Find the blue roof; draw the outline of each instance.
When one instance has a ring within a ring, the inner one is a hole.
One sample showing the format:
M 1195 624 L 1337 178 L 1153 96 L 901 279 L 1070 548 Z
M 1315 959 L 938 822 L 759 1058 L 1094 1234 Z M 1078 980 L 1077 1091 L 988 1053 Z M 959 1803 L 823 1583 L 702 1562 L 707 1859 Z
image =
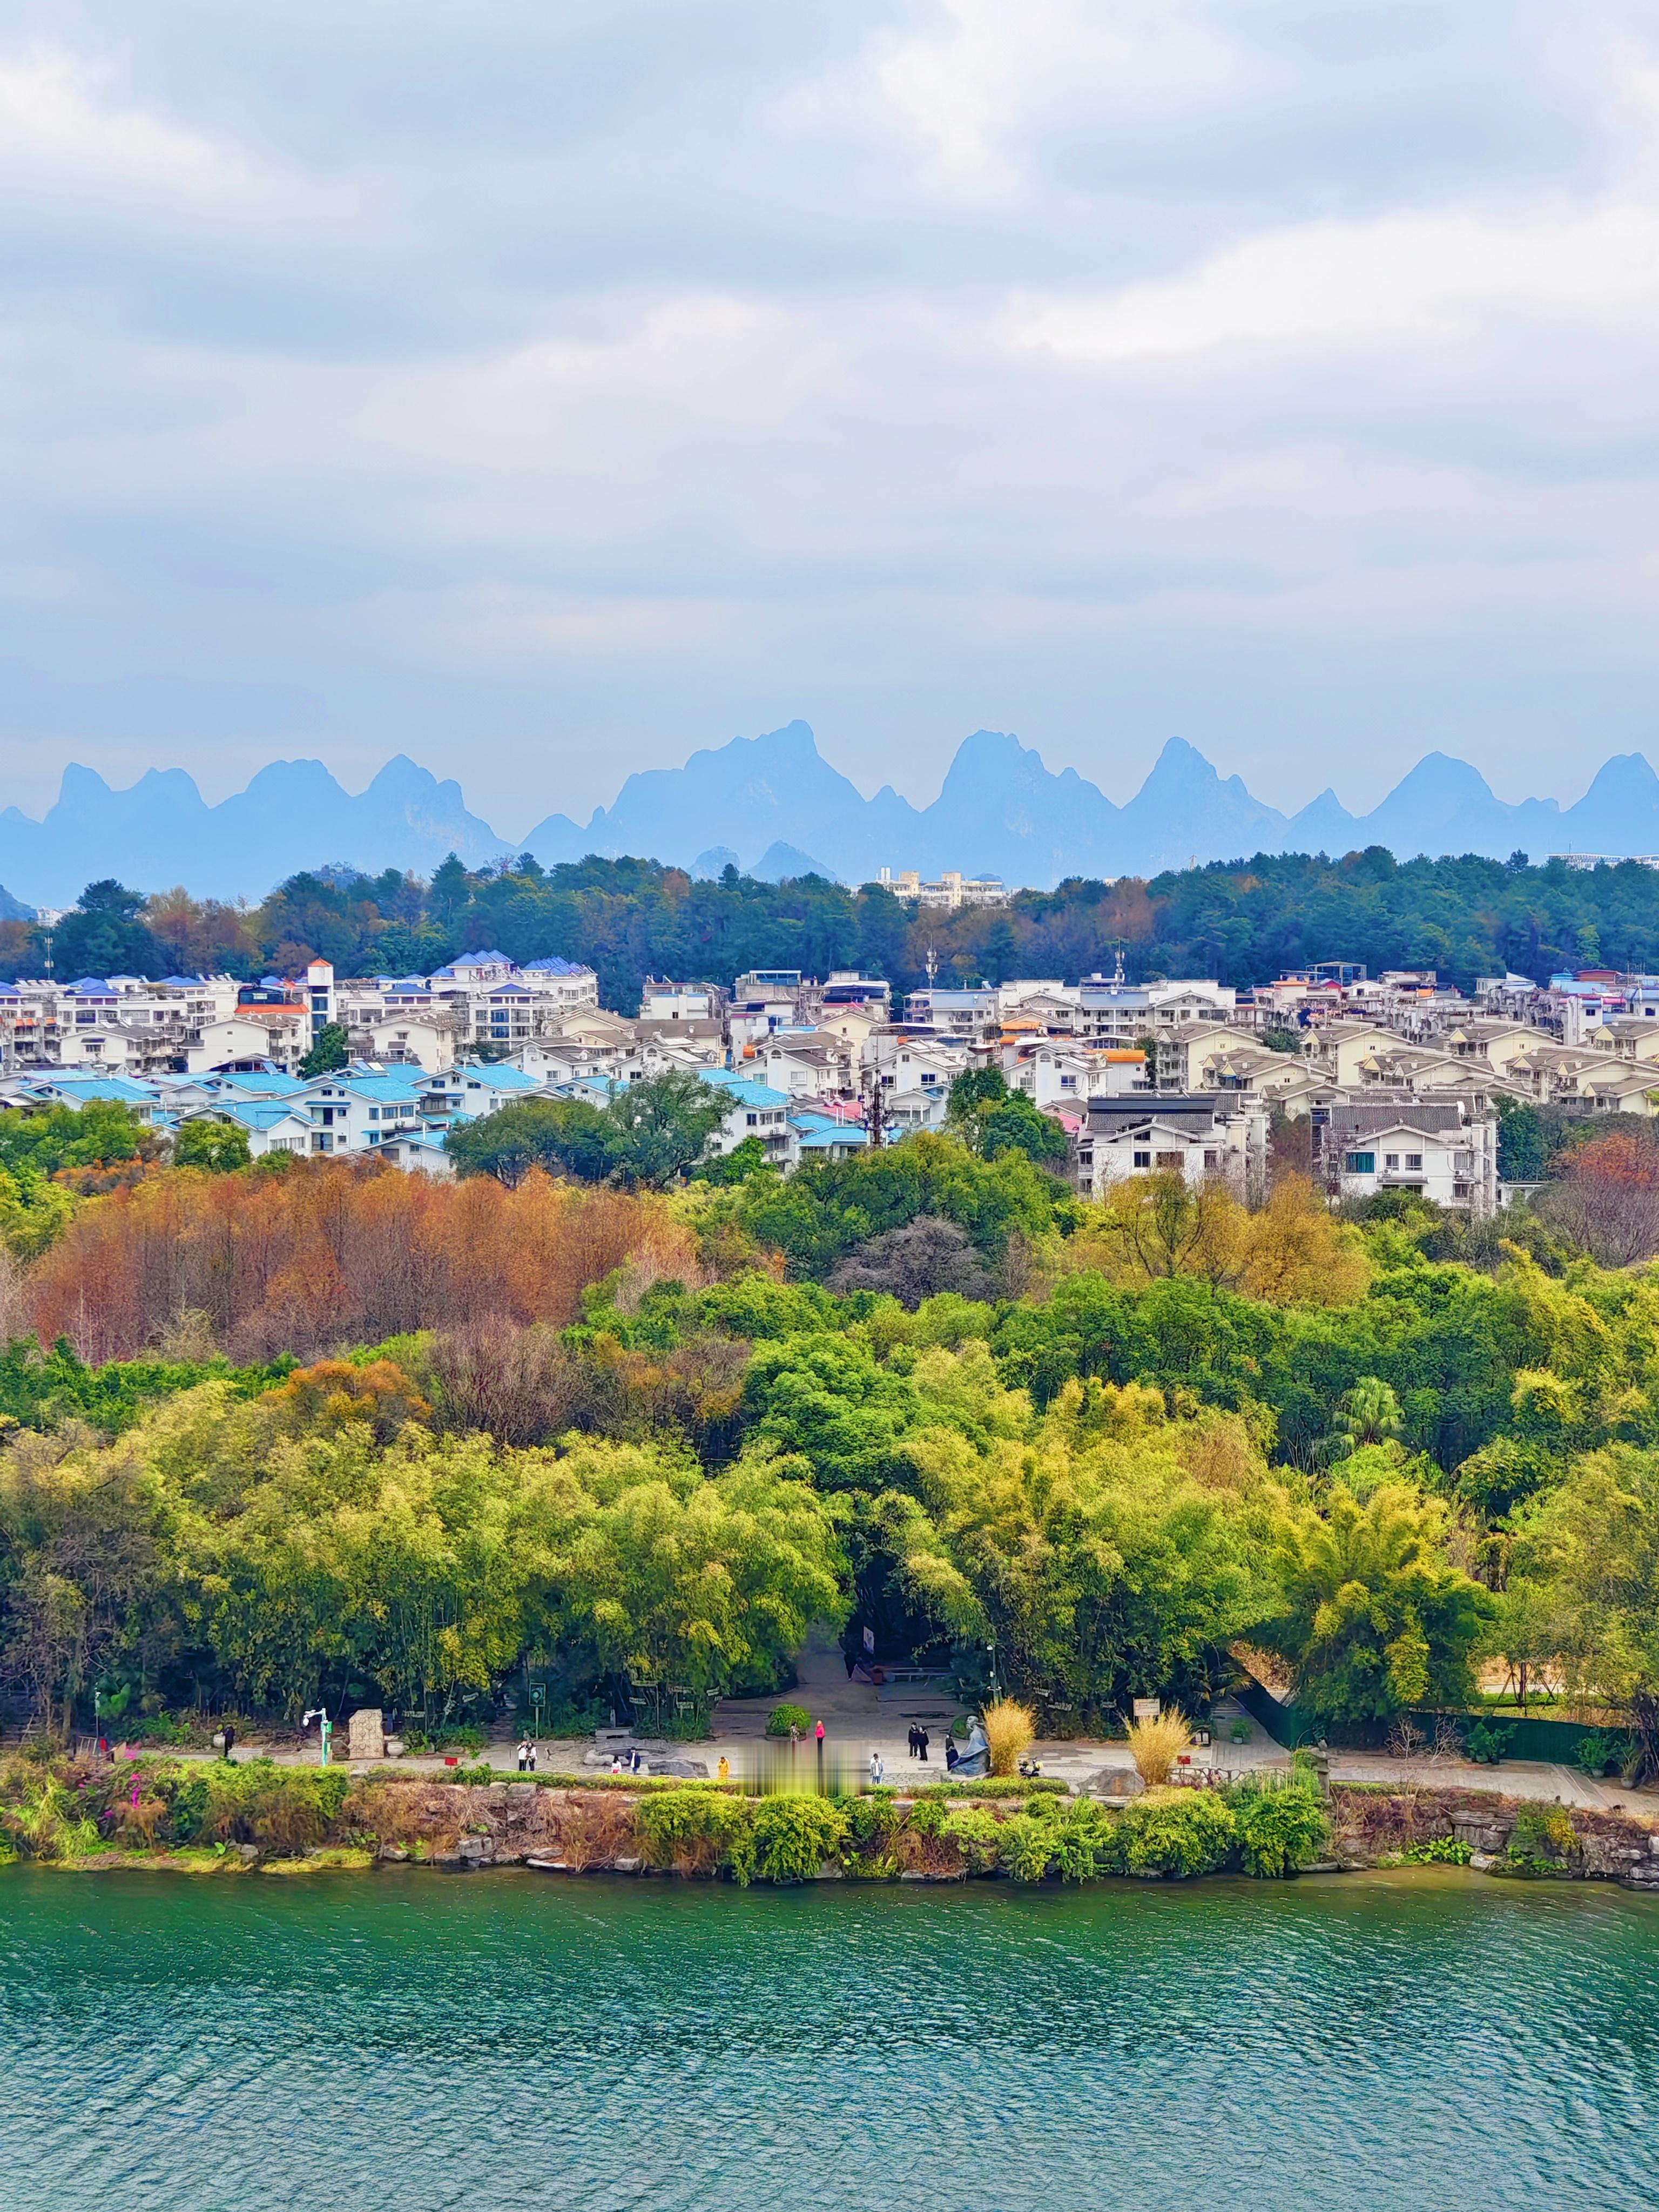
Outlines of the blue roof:
M 154 1103 L 158 1095 L 153 1087 L 134 1079 L 114 1076 L 84 1077 L 76 1073 L 49 1079 L 49 1087 L 62 1092 L 81 1094 L 87 1101 Z
M 173 975 L 161 979 L 164 987 L 185 988 L 194 988 L 204 984 L 205 979 L 199 975 Z
M 720 1070 L 699 1070 L 702 1079 L 730 1095 L 734 1101 L 746 1107 L 771 1109 L 788 1106 L 789 1101 L 786 1095 L 737 1072 Z
M 289 1104 L 279 1102 L 263 1103 L 254 1103 L 216 1102 L 211 1109 L 212 1115 L 228 1117 L 240 1126 L 250 1130 L 263 1131 L 289 1119 L 306 1121 L 309 1118 Z
M 541 1088 L 539 1081 L 520 1069 L 504 1065 L 468 1062 L 453 1072 L 456 1078 L 481 1082 L 487 1087 L 505 1091 L 536 1091 Z
M 403 1076 L 386 1073 L 373 1075 L 347 1074 L 338 1078 L 340 1087 L 352 1094 L 374 1102 L 416 1104 L 419 1103 L 422 1094 L 410 1079 Z
M 219 1079 L 225 1088 L 240 1090 L 254 1096 L 282 1097 L 308 1088 L 306 1079 L 272 1071 L 265 1072 L 228 1073 Z
M 79 994 L 99 994 L 114 996 L 112 987 L 107 979 L 89 976 L 78 979 L 67 987 L 70 991 Z
M 544 973 L 553 975 L 580 975 L 593 972 L 585 965 L 558 956 L 547 956 L 523 964 L 522 973 Z

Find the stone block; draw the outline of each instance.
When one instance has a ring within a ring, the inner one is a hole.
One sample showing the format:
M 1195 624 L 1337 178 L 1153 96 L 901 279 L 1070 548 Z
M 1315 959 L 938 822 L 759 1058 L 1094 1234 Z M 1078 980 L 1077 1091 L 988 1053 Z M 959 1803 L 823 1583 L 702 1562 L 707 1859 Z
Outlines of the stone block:
M 351 1761 L 382 1759 L 386 1754 L 386 1741 L 382 1711 L 379 1709 L 361 1709 L 352 1714 L 349 1722 L 348 1755 Z

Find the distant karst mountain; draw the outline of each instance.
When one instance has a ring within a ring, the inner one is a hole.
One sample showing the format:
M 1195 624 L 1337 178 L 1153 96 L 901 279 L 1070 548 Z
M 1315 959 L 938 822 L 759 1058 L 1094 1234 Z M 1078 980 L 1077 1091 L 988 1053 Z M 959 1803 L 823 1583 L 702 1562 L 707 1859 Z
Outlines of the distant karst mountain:
M 259 771 L 245 791 L 210 807 L 183 770 L 151 770 L 125 791 L 78 765 L 66 769 L 58 800 L 40 822 L 11 807 L 0 813 L 0 879 L 19 900 L 66 905 L 90 879 L 109 875 L 148 890 L 181 883 L 199 896 L 258 897 L 283 877 L 329 858 L 374 872 L 391 865 L 427 873 L 452 849 L 471 866 L 528 850 L 545 866 L 590 854 L 643 856 L 712 876 L 729 863 L 772 878 L 814 870 L 858 884 L 887 866 L 934 874 L 948 867 L 1044 889 L 1067 876 L 1139 875 L 1263 851 L 1342 851 L 1379 843 L 1399 855 L 1582 850 L 1615 855 L 1659 852 L 1659 777 L 1639 753 L 1609 759 L 1577 803 L 1564 810 L 1552 799 L 1501 802 L 1474 768 L 1437 752 L 1425 757 L 1370 815 L 1354 817 L 1328 789 L 1292 817 L 1255 799 L 1238 776 L 1224 779 L 1190 744 L 1171 738 L 1139 793 L 1121 808 L 1072 768 L 1054 772 L 1013 735 L 980 730 L 962 742 L 936 800 L 919 809 L 886 785 L 870 799 L 821 757 L 809 726 L 797 720 L 769 733 L 695 752 L 682 769 L 638 772 L 584 825 L 557 811 L 512 841 L 467 811 L 460 787 L 398 756 L 354 797 L 318 761 L 277 762 Z

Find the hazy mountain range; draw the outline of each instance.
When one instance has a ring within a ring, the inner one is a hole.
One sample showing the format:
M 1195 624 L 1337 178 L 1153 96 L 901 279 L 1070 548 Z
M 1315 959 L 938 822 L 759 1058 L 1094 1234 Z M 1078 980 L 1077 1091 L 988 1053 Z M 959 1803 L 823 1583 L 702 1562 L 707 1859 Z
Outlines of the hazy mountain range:
M 962 743 L 937 800 L 919 809 L 886 786 L 870 799 L 820 757 L 810 727 L 798 720 L 780 730 L 695 753 L 682 769 L 638 772 L 585 825 L 554 812 L 512 841 L 467 811 L 461 789 L 398 756 L 355 797 L 314 760 L 272 763 L 241 793 L 210 807 L 183 770 L 154 770 L 119 792 L 85 767 L 67 768 L 58 801 L 39 822 L 11 806 L 0 814 L 0 880 L 16 898 L 51 906 L 70 904 L 88 881 L 109 875 L 148 891 L 181 884 L 199 896 L 255 898 L 295 870 L 337 861 L 374 872 L 389 865 L 427 873 L 452 850 L 471 865 L 528 850 L 545 866 L 592 854 L 641 855 L 714 875 L 729 862 L 769 878 L 817 869 L 852 883 L 873 878 L 882 866 L 936 874 L 948 866 L 1042 889 L 1071 874 L 1114 878 L 1282 849 L 1336 853 L 1380 843 L 1398 854 L 1587 851 L 1618 855 L 1659 854 L 1659 777 L 1639 753 L 1610 758 L 1577 803 L 1499 801 L 1474 768 L 1437 752 L 1425 757 L 1370 815 L 1352 815 L 1328 788 L 1291 817 L 1253 798 L 1238 776 L 1224 779 L 1191 744 L 1170 739 L 1139 793 L 1121 807 L 1070 768 L 1054 774 L 1014 736 L 981 730 Z

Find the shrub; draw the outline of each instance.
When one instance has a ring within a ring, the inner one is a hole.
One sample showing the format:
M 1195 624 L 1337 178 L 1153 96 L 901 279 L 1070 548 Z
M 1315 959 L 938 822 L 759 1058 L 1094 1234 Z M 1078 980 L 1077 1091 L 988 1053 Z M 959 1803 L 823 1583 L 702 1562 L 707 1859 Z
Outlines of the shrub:
M 1578 1847 L 1578 1838 L 1567 1809 L 1559 1803 L 1523 1805 L 1516 1816 L 1509 1846 L 1509 1856 L 1522 1862 L 1559 1869 Z
M 746 1869 L 734 1858 L 733 1864 L 740 1882 L 752 1878 L 779 1884 L 796 1883 L 813 1878 L 825 1861 L 844 1854 L 850 1841 L 846 1817 L 832 1800 L 793 1792 L 763 1799 L 753 1813 L 751 1865 Z
M 722 1864 L 734 1867 L 741 1881 L 749 1878 L 744 1869 L 752 1866 L 754 1810 L 749 1801 L 710 1790 L 688 1787 L 645 1796 L 637 1807 L 635 1820 L 645 1854 L 653 1864 L 686 1875 L 712 1875 Z
M 1415 1840 L 1394 1856 L 1402 1864 L 1444 1864 L 1468 1865 L 1473 1856 L 1473 1846 L 1462 1839 L 1449 1834 Z
M 1261 1879 L 1283 1879 L 1319 1856 L 1329 1839 L 1329 1824 L 1316 1792 L 1299 1778 L 1278 1786 L 1243 1784 L 1228 1794 L 1227 1802 L 1234 1818 L 1241 1866 L 1245 1875 Z
M 1127 1805 L 1117 1819 L 1110 1848 L 1109 1869 L 1134 1875 L 1184 1879 L 1218 1870 L 1227 1860 L 1237 1835 L 1234 1815 L 1221 1796 L 1212 1790 L 1155 1790 Z
M 1005 1824 L 993 1813 L 979 1806 L 961 1805 L 942 1809 L 942 1818 L 938 1835 L 955 1844 L 971 1873 L 988 1874 L 998 1867 Z M 925 1809 L 918 1805 L 916 1814 Z
M 1177 1759 L 1187 1752 L 1191 1743 L 1191 1728 L 1185 1716 L 1173 1707 L 1155 1717 L 1134 1721 L 1128 1729 L 1127 1738 L 1136 1771 L 1148 1788 L 1168 1784 Z
M 1064 1797 L 1070 1796 L 1069 1784 L 1056 1778 L 992 1778 L 926 1785 L 915 1790 L 914 1802 L 920 1803 L 933 1799 L 997 1800 L 1045 1795 Z
M 1630 1759 L 1634 1747 L 1629 1737 L 1607 1731 L 1597 1730 L 1588 1733 L 1581 1739 L 1575 1755 L 1575 1762 L 1583 1772 L 1599 1778 L 1614 1769 L 1622 1769 Z
M 999 1864 L 1018 1882 L 1033 1883 L 1042 1881 L 1054 1860 L 1057 1838 L 1055 1824 L 1024 1813 L 1014 1815 L 1000 1824 L 996 1845 Z
M 1512 1731 L 1509 1727 L 1481 1720 L 1474 1722 L 1467 1730 L 1464 1740 L 1464 1748 L 1468 1758 L 1477 1763 L 1498 1765 L 1504 1756 Z
M 607 1864 L 628 1852 L 643 1823 L 630 1807 L 602 1799 L 567 1803 L 559 1807 L 555 1821 L 558 1854 L 573 1871 L 582 1872 L 593 1866 Z
M 1012 1777 L 1017 1773 L 1018 1761 L 1036 1738 L 1035 1717 L 1028 1707 L 1013 1700 L 1002 1699 L 987 1708 L 982 1720 L 989 1747 L 991 1773 L 998 1777 Z
M 796 1704 L 782 1703 L 774 1708 L 767 1721 L 766 1735 L 774 1738 L 787 1738 L 793 1724 L 804 1739 L 810 1734 L 814 1725 L 813 1717 L 806 1709 Z

